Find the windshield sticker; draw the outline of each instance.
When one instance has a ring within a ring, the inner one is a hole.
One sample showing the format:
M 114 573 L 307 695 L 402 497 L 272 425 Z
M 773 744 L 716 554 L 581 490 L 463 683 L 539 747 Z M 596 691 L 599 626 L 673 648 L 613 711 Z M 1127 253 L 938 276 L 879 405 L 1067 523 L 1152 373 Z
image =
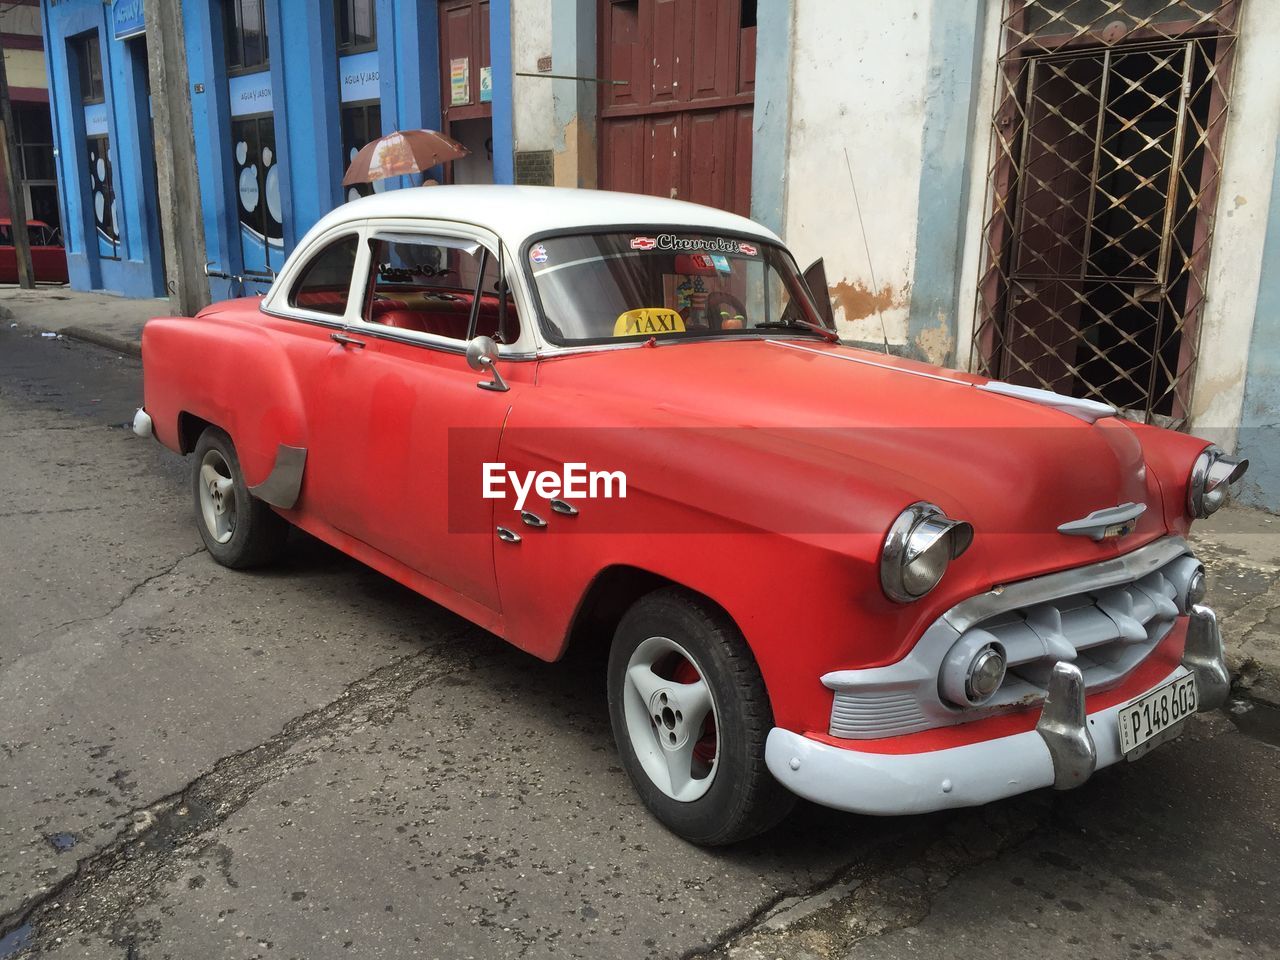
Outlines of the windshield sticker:
M 546 248 L 543 244 L 539 243 L 534 246 L 530 252 L 530 259 L 535 264 L 545 264 L 549 258 Z
M 620 337 L 642 335 L 657 335 L 686 332 L 683 318 L 675 311 L 668 308 L 641 308 L 624 312 L 616 319 L 613 337 Z
M 711 255 L 710 259 L 716 270 L 721 273 L 730 274 L 732 271 L 728 260 L 725 256 L 719 255 Z
M 700 309 L 705 307 L 707 299 L 706 285 L 701 277 L 685 278 L 676 288 L 677 305 L 681 308 L 694 307 Z
M 757 256 L 759 252 L 758 246 L 747 242 L 725 237 L 695 238 L 685 237 L 668 234 L 662 234 L 655 237 L 639 236 L 632 238 L 630 242 L 631 249 L 646 251 L 652 250 L 673 251 L 704 254 L 712 253 Z

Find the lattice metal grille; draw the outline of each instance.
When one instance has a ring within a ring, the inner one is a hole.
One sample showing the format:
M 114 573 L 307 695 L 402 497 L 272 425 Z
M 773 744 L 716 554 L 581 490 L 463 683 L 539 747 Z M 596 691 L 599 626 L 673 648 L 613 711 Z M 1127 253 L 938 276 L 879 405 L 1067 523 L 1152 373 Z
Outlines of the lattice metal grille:
M 1135 418 L 1182 427 L 1188 409 L 1219 181 L 1239 0 L 1006 0 L 1003 53 L 993 129 L 985 261 L 980 281 L 974 357 L 980 372 L 1006 380 L 1114 403 Z

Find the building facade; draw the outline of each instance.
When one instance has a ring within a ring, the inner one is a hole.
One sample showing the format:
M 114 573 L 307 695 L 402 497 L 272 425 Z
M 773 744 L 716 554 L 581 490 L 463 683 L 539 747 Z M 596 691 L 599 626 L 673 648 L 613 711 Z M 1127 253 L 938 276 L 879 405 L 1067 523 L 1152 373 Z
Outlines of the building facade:
M 782 233 L 803 265 L 822 256 L 839 329 L 847 340 L 1024 384 L 1114 403 L 1129 418 L 1195 432 L 1254 459 L 1242 498 L 1280 511 L 1280 361 L 1276 333 L 1280 293 L 1280 204 L 1276 201 L 1280 98 L 1280 6 L 1260 0 L 701 0 L 548 0 L 556 72 L 598 77 L 600 85 L 554 80 L 552 145 L 556 182 L 642 190 L 743 210 Z
M 378 133 L 420 125 L 445 130 L 469 146 L 472 155 L 442 174 L 457 181 L 549 183 L 670 195 L 748 213 L 781 233 L 804 265 L 823 257 L 839 331 L 849 340 L 1010 380 L 1110 402 L 1135 419 L 1193 431 L 1255 458 L 1245 498 L 1280 510 L 1280 405 L 1274 327 L 1280 298 L 1280 220 L 1276 158 L 1280 126 L 1280 6 L 1260 0 L 641 0 L 336 0 L 199 0 L 182 4 L 205 232 L 213 269 L 266 280 L 312 223 L 348 196 L 339 183 L 352 150 Z M 151 296 L 163 293 L 140 0 L 42 0 L 74 285 Z M 214 296 L 240 292 L 238 285 L 215 281 Z
M 353 151 L 384 132 L 417 126 L 445 130 L 468 146 L 472 154 L 447 174 L 458 182 L 511 181 L 510 6 L 479 0 L 195 0 L 182 4 L 202 216 L 211 271 L 245 277 L 245 283 L 215 279 L 211 283 L 213 297 L 262 291 L 305 230 L 351 194 L 340 182 Z M 141 0 L 42 0 L 66 218 L 68 259 L 72 286 L 136 296 L 164 296 L 165 288 L 147 64 L 148 35 Z

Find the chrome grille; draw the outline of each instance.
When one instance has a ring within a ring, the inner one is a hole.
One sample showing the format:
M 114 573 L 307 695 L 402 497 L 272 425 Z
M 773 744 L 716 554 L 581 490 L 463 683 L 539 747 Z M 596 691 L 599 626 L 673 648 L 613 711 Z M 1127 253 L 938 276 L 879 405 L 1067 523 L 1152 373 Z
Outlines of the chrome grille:
M 1180 540 L 1169 538 L 1120 559 L 1023 582 L 963 602 L 933 624 L 906 658 L 886 667 L 841 671 L 822 678 L 834 692 L 829 732 L 833 736 L 850 739 L 876 739 L 962 723 L 1012 709 L 1035 706 L 1043 701 L 1054 664 L 1064 660 L 1080 667 L 1090 694 L 1119 683 L 1159 645 L 1184 611 L 1186 584 L 1200 564 Z M 973 650 L 997 643 L 1005 652 L 1009 668 L 1002 686 L 990 700 L 978 707 L 961 707 L 942 698 L 939 677 L 944 658 L 953 647 L 968 643 Z
M 973 627 L 1004 647 L 1009 668 L 1004 683 L 987 706 L 1008 706 L 1039 702 L 1044 696 L 1053 667 L 1058 661 L 1072 662 L 1082 670 L 1089 692 L 1102 689 L 1120 680 L 1142 661 L 1167 634 L 1179 613 L 1176 586 L 1160 571 L 1137 582 L 1092 594 L 1080 594 L 1012 612 Z

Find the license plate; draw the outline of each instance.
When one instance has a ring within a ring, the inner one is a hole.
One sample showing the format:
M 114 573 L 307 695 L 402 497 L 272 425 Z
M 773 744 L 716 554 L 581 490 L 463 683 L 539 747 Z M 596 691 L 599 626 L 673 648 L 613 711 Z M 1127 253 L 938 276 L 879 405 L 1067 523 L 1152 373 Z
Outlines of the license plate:
M 1119 715 L 1119 730 L 1122 754 L 1128 755 L 1177 725 L 1197 710 L 1197 694 L 1194 675 L 1188 675 L 1166 684 L 1121 708 Z

